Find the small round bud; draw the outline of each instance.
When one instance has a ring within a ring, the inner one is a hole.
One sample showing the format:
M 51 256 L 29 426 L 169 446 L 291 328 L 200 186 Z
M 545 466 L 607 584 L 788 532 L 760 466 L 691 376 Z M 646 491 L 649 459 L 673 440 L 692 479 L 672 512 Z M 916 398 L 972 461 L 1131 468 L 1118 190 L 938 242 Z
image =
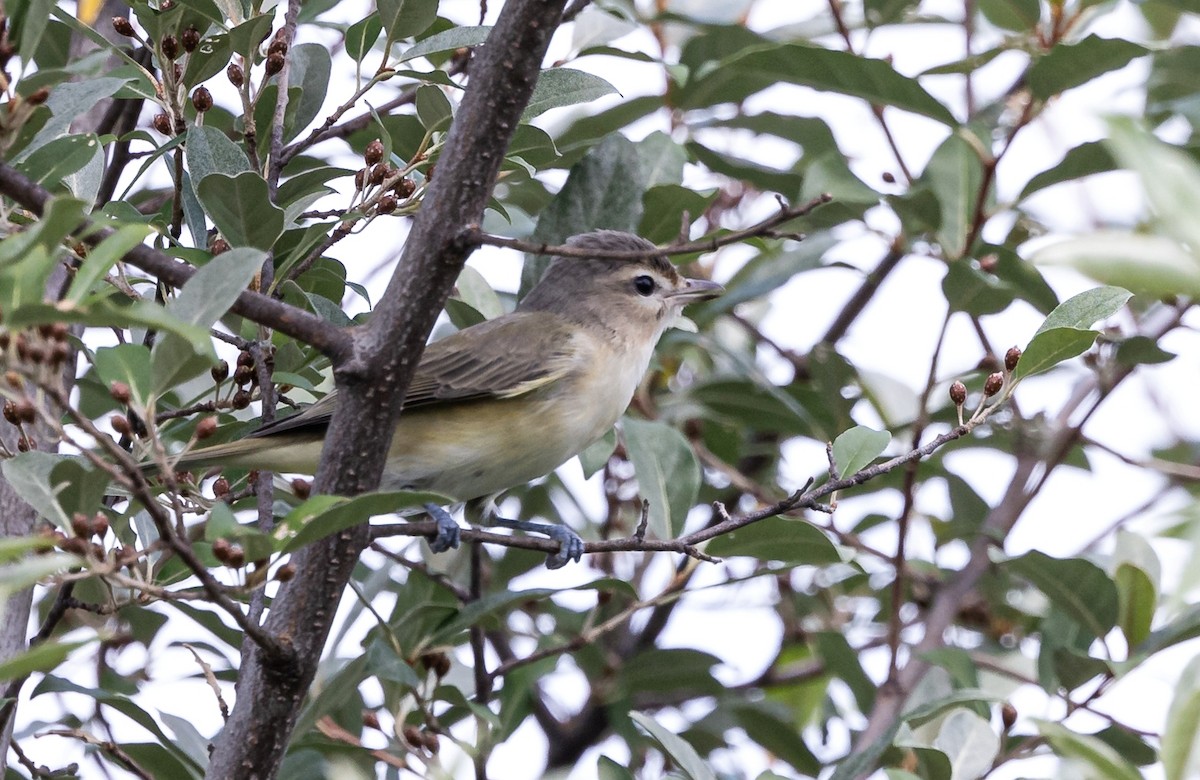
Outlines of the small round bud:
M 249 366 L 239 365 L 236 369 L 233 376 L 234 381 L 237 385 L 242 386 L 250 384 L 254 374 L 253 368 Z
M 126 383 L 118 381 L 113 381 L 110 385 L 109 391 L 112 398 L 119 403 L 126 405 L 131 401 L 131 388 Z
M 190 26 L 181 33 L 181 42 L 185 51 L 189 53 L 194 52 L 198 46 L 201 38 L 200 33 L 194 26 Z
M 389 214 L 395 211 L 398 206 L 398 202 L 395 196 L 389 194 L 382 197 L 378 202 L 376 210 L 378 214 Z
M 244 73 L 240 65 L 235 63 L 231 63 L 226 70 L 227 79 L 236 87 L 240 88 L 245 84 Z
M 234 543 L 230 545 L 227 561 L 223 561 L 231 568 L 241 568 L 245 563 L 245 555 L 244 550 L 240 544 Z
M 423 734 L 423 743 L 425 748 L 432 754 L 436 755 L 440 749 L 440 745 L 438 735 L 432 731 L 425 731 Z
M 86 540 L 80 537 L 65 537 L 60 544 L 60 548 L 66 552 L 81 556 L 86 556 L 91 547 Z
M 889 171 L 885 171 L 882 175 L 882 180 L 888 184 L 892 184 L 896 182 L 896 178 L 894 174 Z
M 159 113 L 153 117 L 152 123 L 155 130 L 165 135 L 173 135 L 172 123 L 170 117 L 164 113 Z
M 312 483 L 308 480 L 301 478 L 294 478 L 291 483 L 292 490 L 296 496 L 302 500 L 307 499 L 311 493 Z
M 393 186 L 393 191 L 400 197 L 404 199 L 408 198 L 415 192 L 416 186 L 412 180 L 407 178 L 400 178 Z
M 17 441 L 17 448 L 19 452 L 27 452 L 36 449 L 36 441 L 28 436 L 20 436 Z
M 139 556 L 137 549 L 132 546 L 123 546 L 116 549 L 116 560 L 119 565 L 124 566 L 129 566 L 135 563 Z
M 273 53 L 268 55 L 265 64 L 265 71 L 268 76 L 272 76 L 277 74 L 283 69 L 285 62 L 285 57 L 280 53 Z
M 194 108 L 200 113 L 204 113 L 213 107 L 213 99 L 209 90 L 203 86 L 199 86 L 193 91 L 191 100 Z
M 212 551 L 215 558 L 222 563 L 227 563 L 232 545 L 226 538 L 218 538 L 212 542 Z
M 363 157 L 365 162 L 369 166 L 374 165 L 382 161 L 385 151 L 384 147 L 380 139 L 374 139 L 366 146 Z
M 210 250 L 214 256 L 222 254 L 229 251 L 231 247 L 227 240 L 221 237 L 213 239 Z
M 132 427 L 126 415 L 115 415 L 110 418 L 110 424 L 114 431 L 123 436 L 130 436 L 132 432 Z
M 451 668 L 451 662 L 449 656 L 442 652 L 428 652 L 421 655 L 419 660 L 426 669 L 433 672 L 439 679 L 446 676 L 449 672 Z
M 999 258 L 995 253 L 991 253 L 980 258 L 979 263 L 980 269 L 985 273 L 992 274 L 995 272 L 999 262 Z
M 173 70 L 174 78 L 176 82 L 181 82 L 183 75 L 183 67 L 181 63 L 177 62 L 173 64 Z
M 3 406 L 3 416 L 5 420 L 14 425 L 19 424 L 19 419 L 16 413 L 16 404 L 11 400 L 5 400 Z
M 1007 350 L 1004 360 L 1005 369 L 1010 373 L 1016 369 L 1022 354 L 1022 352 L 1019 348 L 1014 346 Z
M 15 413 L 18 420 L 22 423 L 31 423 L 35 421 L 36 417 L 36 408 L 31 400 L 27 398 L 20 398 L 15 403 Z
M 244 350 L 239 353 L 235 364 L 240 367 L 245 366 L 253 366 L 254 362 L 254 359 L 250 352 Z
M 966 402 L 967 391 L 965 385 L 960 381 L 954 381 L 949 389 L 949 396 L 954 404 L 961 407 Z
M 296 568 L 294 564 L 289 562 L 279 567 L 276 572 L 274 578 L 280 582 L 287 582 L 294 578 L 296 572 Z
M 9 385 L 11 387 L 15 389 L 21 389 L 24 385 L 23 379 L 19 373 L 11 369 L 5 372 L 5 380 Z
M 197 425 L 195 431 L 196 436 L 198 440 L 203 440 L 211 437 L 216 431 L 218 426 L 217 417 L 209 416 L 201 419 Z
M 7 350 L 12 342 L 12 337 L 11 332 L 4 330 L 0 330 L 0 351 Z
M 92 519 L 91 530 L 97 537 L 103 537 L 108 533 L 110 526 L 108 518 L 103 512 L 97 512 Z
M 422 746 L 424 742 L 420 729 L 411 725 L 405 725 L 402 729 L 402 735 L 405 741 L 410 745 L 414 747 Z
M 161 41 L 161 50 L 164 57 L 173 62 L 178 56 L 180 52 L 179 41 L 172 35 L 164 35 Z
M 1001 713 L 1002 723 L 1006 732 L 1011 730 L 1017 719 L 1018 713 L 1015 707 L 1010 702 L 1004 702 L 1001 707 Z
M 26 103 L 32 106 L 36 106 L 45 103 L 49 96 L 49 91 L 47 87 L 42 87 L 35 90 L 29 95 L 26 98 Z
M 379 719 L 375 712 L 368 710 L 364 710 L 362 714 L 362 723 L 364 727 L 370 728 L 378 730 L 381 728 Z
M 435 164 L 431 163 L 428 167 L 425 173 L 427 183 L 433 180 L 435 168 Z
M 238 390 L 233 396 L 231 400 L 232 406 L 236 409 L 240 410 L 248 407 L 251 400 L 251 396 L 249 392 L 245 390 Z
M 268 56 L 275 55 L 281 56 L 286 55 L 288 48 L 287 42 L 277 37 L 268 47 Z M 282 32 L 282 29 L 278 32 Z
M 215 383 L 218 383 L 222 382 L 229 377 L 229 364 L 223 360 L 219 360 L 217 364 L 210 369 L 210 373 Z
M 170 10 L 175 6 L 174 0 L 162 0 L 159 4 L 159 10 L 163 12 Z
M 984 384 L 984 392 L 985 396 L 989 397 L 993 396 L 999 392 L 1003 386 L 1003 376 L 998 371 L 989 375 Z
M 356 191 L 361 191 L 365 183 L 367 170 L 368 169 L 364 168 L 357 171 L 355 175 L 355 187 Z
M 368 180 L 371 185 L 378 185 L 382 183 L 387 176 L 388 165 L 384 164 L 376 164 L 371 170 Z
M 115 31 L 119 34 L 127 37 L 131 37 L 135 36 L 135 31 L 129 19 L 123 16 L 114 16 L 112 19 L 112 24 Z
M 92 520 L 84 513 L 77 512 L 73 514 L 70 522 L 72 530 L 76 536 L 85 538 L 91 535 Z
M 214 496 L 219 499 L 229 494 L 231 489 L 229 481 L 225 477 L 221 476 L 215 480 L 212 487 Z

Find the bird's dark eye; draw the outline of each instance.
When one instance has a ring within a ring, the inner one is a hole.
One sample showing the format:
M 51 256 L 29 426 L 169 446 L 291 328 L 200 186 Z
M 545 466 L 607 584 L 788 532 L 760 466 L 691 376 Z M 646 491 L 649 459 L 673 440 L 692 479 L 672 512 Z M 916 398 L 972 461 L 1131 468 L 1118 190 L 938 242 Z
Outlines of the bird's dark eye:
M 656 290 L 657 285 L 654 279 L 647 275 L 640 275 L 633 280 L 635 291 L 642 296 L 649 296 Z

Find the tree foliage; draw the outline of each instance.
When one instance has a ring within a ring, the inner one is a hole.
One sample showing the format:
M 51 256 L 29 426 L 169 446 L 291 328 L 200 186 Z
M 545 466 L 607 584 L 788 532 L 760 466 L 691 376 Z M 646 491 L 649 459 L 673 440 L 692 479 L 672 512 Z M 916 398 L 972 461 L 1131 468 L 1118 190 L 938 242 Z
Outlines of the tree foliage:
M 241 777 L 639 776 L 977 778 L 1045 771 L 1133 779 L 1151 765 L 1171 780 L 1193 776 L 1199 764 L 1197 663 L 1171 666 L 1200 631 L 1194 593 L 1196 427 L 1178 423 L 1174 388 L 1200 288 L 1200 171 L 1195 158 L 1198 49 L 1181 40 L 1196 22 L 1177 2 L 830 2 L 797 21 L 791 3 L 508 0 L 471 8 L 435 0 L 389 0 L 378 4 L 139 1 L 110 22 L 96 4 L 8 3 L 0 40 L 0 344 L 3 372 L 0 680 L 10 776 Z M 375 491 L 390 431 L 419 350 L 433 327 L 461 328 L 507 311 L 545 268 L 545 248 L 596 227 L 633 231 L 661 245 L 692 274 L 716 275 L 728 290 L 666 336 L 625 420 L 572 466 L 506 495 L 504 513 L 568 523 L 588 541 L 583 565 L 549 574 L 541 565 L 555 541 L 465 528 L 463 549 L 435 556 L 420 541 L 434 526 L 413 514 L 430 496 Z M 179 452 L 236 436 L 327 393 L 335 380 L 343 399 L 316 478 L 239 470 L 176 474 Z M 1137 108 L 1094 123 L 1050 166 L 1029 148 L 1113 79 L 1132 78 Z M 520 282 L 463 262 L 479 246 L 525 252 Z M 872 355 L 859 340 L 874 305 L 896 312 L 878 343 L 905 343 L 905 352 Z M 1176 686 L 1139 712 L 1127 693 L 1167 669 Z M 1138 183 L 1145 213 L 1087 206 Z M 1080 522 L 1065 483 L 1109 505 Z M 400 257 L 386 286 L 367 266 Z M 836 296 L 805 292 L 850 276 Z M 1050 504 L 1062 526 L 1037 533 Z

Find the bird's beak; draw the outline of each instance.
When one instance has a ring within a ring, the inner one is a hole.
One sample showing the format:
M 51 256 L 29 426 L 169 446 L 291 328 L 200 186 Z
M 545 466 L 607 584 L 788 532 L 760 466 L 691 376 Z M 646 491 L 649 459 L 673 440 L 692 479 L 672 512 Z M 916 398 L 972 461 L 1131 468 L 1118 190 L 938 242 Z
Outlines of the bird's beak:
M 721 285 L 708 280 L 685 278 L 685 287 L 667 293 L 668 298 L 679 301 L 682 305 L 695 302 L 713 299 L 723 294 L 725 290 Z

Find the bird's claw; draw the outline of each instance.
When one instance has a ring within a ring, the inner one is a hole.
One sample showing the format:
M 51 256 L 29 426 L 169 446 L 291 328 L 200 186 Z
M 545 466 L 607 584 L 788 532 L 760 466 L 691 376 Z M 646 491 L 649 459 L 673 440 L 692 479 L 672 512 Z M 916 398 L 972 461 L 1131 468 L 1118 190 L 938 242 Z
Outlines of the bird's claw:
M 558 551 L 547 556 L 546 566 L 550 569 L 556 569 L 561 568 L 571 561 L 580 562 L 584 549 L 584 543 L 581 537 L 570 529 L 562 526 L 547 526 L 544 532 L 552 539 L 558 541 L 560 546 Z
M 432 503 L 428 503 L 423 506 L 430 516 L 437 523 L 437 532 L 429 542 L 430 549 L 435 553 L 445 552 L 450 549 L 457 549 L 460 545 L 460 528 L 448 512 L 443 508 Z

